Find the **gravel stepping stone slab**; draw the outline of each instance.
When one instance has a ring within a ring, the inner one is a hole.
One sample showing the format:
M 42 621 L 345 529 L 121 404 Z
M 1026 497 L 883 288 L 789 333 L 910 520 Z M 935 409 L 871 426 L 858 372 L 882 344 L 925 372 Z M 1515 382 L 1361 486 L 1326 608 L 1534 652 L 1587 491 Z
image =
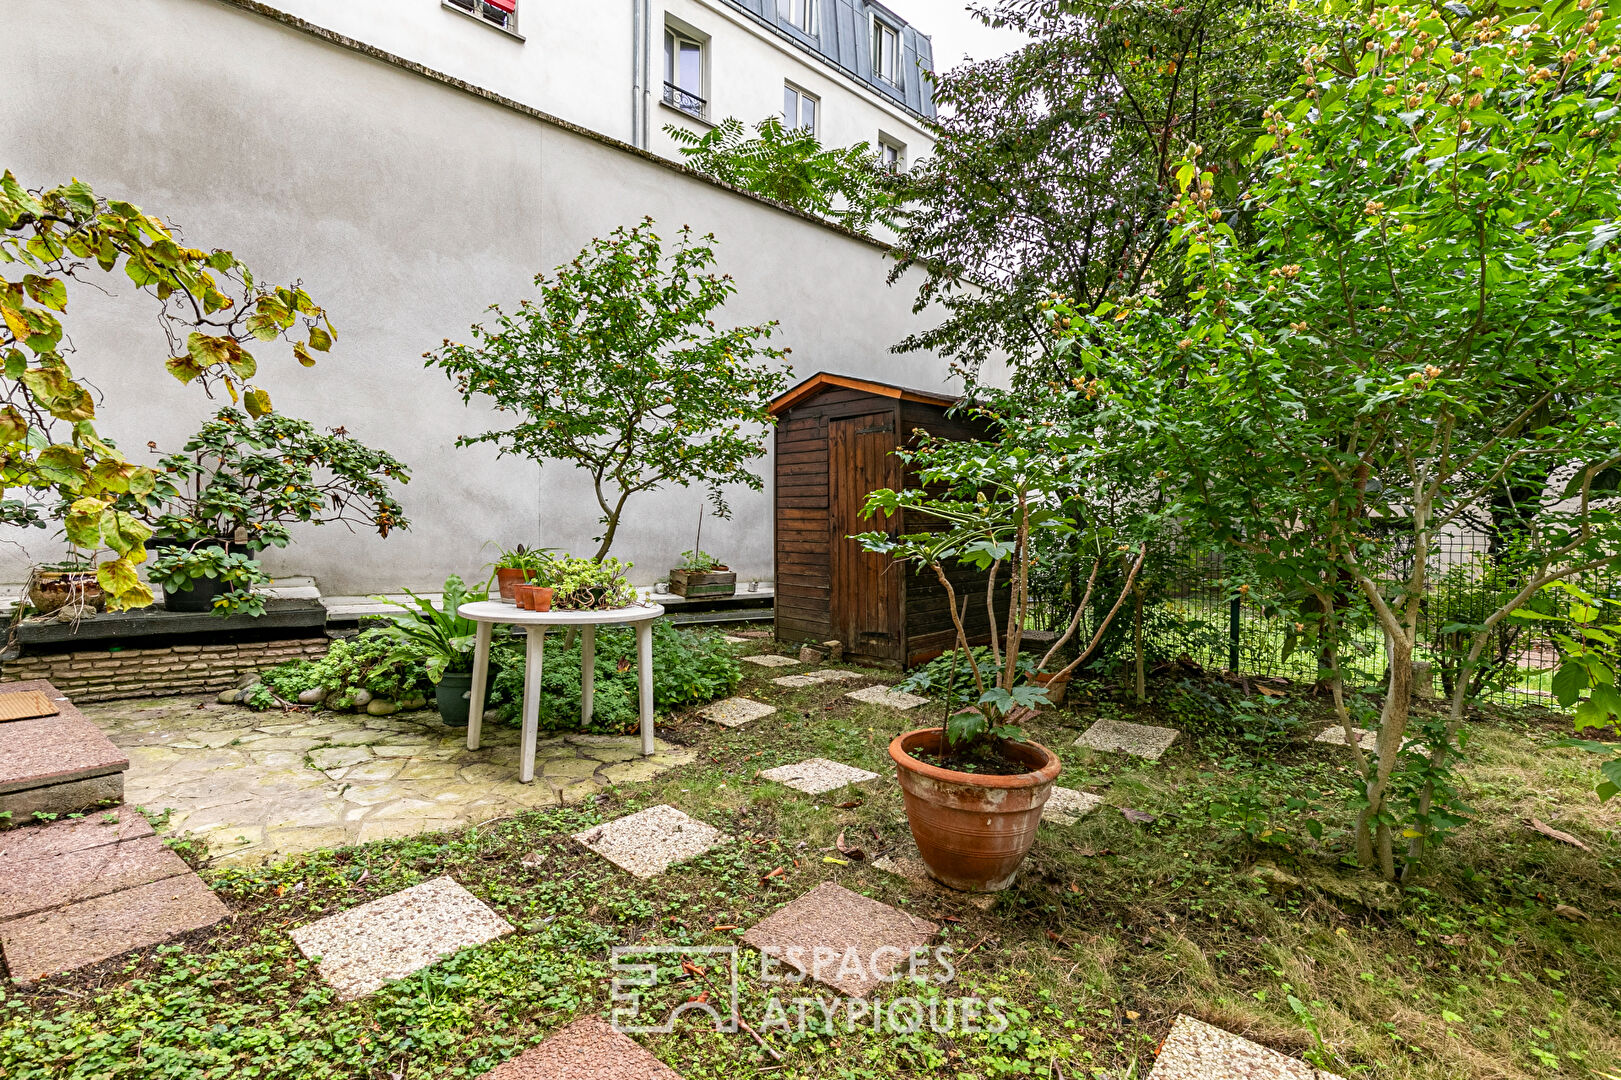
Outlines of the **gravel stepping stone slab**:
M 907 710 L 926 703 L 929 699 L 916 695 L 892 690 L 882 686 L 873 686 L 847 693 L 846 697 L 866 703 L 886 706 L 902 710 Z
M 1098 795 L 1062 787 L 1054 786 L 1043 809 L 1042 822 L 1063 826 L 1073 825 L 1104 802 Z
M 323 979 L 337 990 L 340 1000 L 354 1000 L 464 949 L 486 943 L 514 931 L 510 924 L 448 876 L 439 877 L 290 931 L 290 935 L 307 958 L 319 957 L 318 970 Z
M 762 654 L 739 657 L 741 661 L 758 665 L 763 667 L 774 668 L 798 665 L 799 661 L 788 657 L 774 654 Z
M 830 882 L 824 882 L 746 931 L 743 941 L 847 996 L 864 997 L 881 984 L 881 978 L 906 965 L 914 949 L 927 947 L 939 928 L 934 924 Z
M 592 1016 L 574 1022 L 527 1051 L 482 1076 L 480 1080 L 681 1080 L 680 1076 L 631 1039 L 615 1030 L 602 1017 Z
M 1176 740 L 1180 733 L 1173 729 L 1109 720 L 1099 720 L 1075 741 L 1074 745 L 1102 751 L 1118 751 L 1157 761 Z
M 775 707 L 743 697 L 731 697 L 714 703 L 700 710 L 699 715 L 723 726 L 735 728 L 770 715 L 778 711 Z
M 1348 746 L 1343 725 L 1336 725 L 1326 729 L 1315 737 L 1314 742 L 1339 746 Z M 1377 749 L 1378 732 L 1370 730 L 1357 729 L 1357 740 L 1362 749 L 1366 751 L 1373 751 Z
M 772 680 L 774 684 L 787 688 L 801 688 L 826 682 L 861 680 L 870 677 L 858 672 L 828 669 L 802 674 L 778 677 Z
M 1185 1015 L 1177 1018 L 1161 1049 L 1148 1080 L 1342 1080 L 1336 1076 Z
M 575 834 L 573 838 L 597 854 L 637 877 L 646 880 L 666 871 L 669 867 L 697 856 L 729 840 L 725 834 L 669 805 L 658 805 Z
M 728 643 L 736 645 L 749 643 L 751 639 L 735 635 L 723 635 L 723 640 Z
M 0 945 L 13 980 L 25 986 L 47 976 L 80 968 L 132 950 L 158 944 L 176 935 L 210 926 L 230 913 L 198 876 L 188 873 L 90 899 L 61 908 L 0 923 Z
M 860 783 L 880 778 L 877 774 L 824 758 L 814 758 L 795 764 L 782 766 L 760 772 L 759 778 L 777 782 L 809 794 L 816 795 L 836 790 L 848 784 Z

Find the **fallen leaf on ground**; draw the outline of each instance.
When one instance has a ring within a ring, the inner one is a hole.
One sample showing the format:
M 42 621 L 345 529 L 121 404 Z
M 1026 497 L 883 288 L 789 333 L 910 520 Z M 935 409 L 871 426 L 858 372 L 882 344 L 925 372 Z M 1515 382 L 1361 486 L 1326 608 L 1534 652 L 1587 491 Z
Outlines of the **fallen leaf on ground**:
M 1121 809 L 1121 813 L 1127 821 L 1136 824 L 1150 824 L 1157 820 L 1155 815 L 1128 807 Z
M 859 807 L 863 805 L 863 800 L 852 800 L 840 804 L 836 804 L 836 808 L 845 810 Z
M 1081 857 L 1092 857 L 1105 856 L 1113 854 L 1112 849 L 1100 849 L 1082 848 L 1076 850 L 1075 854 Z
M 1283 691 L 1277 690 L 1256 682 L 1255 689 L 1261 693 L 1268 696 L 1284 696 Z
M 1557 915 L 1568 920 L 1575 921 L 1586 921 L 1589 917 L 1586 913 L 1575 907 L 1565 904 L 1561 904 L 1554 907 L 1553 912 Z
M 847 844 L 844 831 L 842 829 L 835 842 L 836 849 L 847 858 L 858 861 L 865 859 L 865 854 L 862 849 Z
M 1548 837 L 1590 852 L 1591 850 L 1585 843 L 1573 835 L 1551 827 L 1537 818 L 1531 817 L 1528 823 L 1533 830 Z

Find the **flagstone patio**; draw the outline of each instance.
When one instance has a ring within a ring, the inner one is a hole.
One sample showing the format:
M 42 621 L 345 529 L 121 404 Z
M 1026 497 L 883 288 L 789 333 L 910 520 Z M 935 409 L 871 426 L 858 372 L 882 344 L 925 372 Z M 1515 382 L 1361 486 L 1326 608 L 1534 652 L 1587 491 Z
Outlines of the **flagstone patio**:
M 169 831 L 198 838 L 220 863 L 251 863 L 302 851 L 462 827 L 538 807 L 577 802 L 610 786 L 647 781 L 670 767 L 692 761 L 694 752 L 657 740 L 655 754 L 642 758 L 635 736 L 572 735 L 541 740 L 534 784 L 517 782 L 518 731 L 486 726 L 481 750 L 466 750 L 464 729 L 447 728 L 431 710 L 385 716 L 262 712 L 185 697 L 90 704 L 84 711 L 131 759 L 125 782 L 125 801 L 154 812 L 171 811 Z

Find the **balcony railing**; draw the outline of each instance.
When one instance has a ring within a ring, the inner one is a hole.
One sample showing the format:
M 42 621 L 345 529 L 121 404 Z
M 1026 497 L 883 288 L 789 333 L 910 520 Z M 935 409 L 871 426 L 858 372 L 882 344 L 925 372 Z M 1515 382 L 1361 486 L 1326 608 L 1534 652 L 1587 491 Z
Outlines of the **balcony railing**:
M 663 99 L 665 103 L 700 119 L 707 120 L 707 100 L 672 83 L 664 82 Z
M 508 13 L 490 4 L 483 3 L 482 0 L 446 0 L 449 4 L 475 15 L 479 16 L 503 28 L 509 28 L 511 20 Z

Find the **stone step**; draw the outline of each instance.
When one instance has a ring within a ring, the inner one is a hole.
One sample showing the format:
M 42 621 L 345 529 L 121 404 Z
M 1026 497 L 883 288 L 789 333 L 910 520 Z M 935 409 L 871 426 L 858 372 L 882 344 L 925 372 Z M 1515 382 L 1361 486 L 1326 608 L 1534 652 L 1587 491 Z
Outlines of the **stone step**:
M 0 693 L 40 691 L 61 709 L 56 715 L 32 719 L 0 722 L 0 812 L 9 811 L 13 822 L 26 822 L 33 813 L 72 814 L 104 801 L 122 801 L 124 772 L 129 768 L 129 757 L 47 680 L 31 680 L 0 685 Z

